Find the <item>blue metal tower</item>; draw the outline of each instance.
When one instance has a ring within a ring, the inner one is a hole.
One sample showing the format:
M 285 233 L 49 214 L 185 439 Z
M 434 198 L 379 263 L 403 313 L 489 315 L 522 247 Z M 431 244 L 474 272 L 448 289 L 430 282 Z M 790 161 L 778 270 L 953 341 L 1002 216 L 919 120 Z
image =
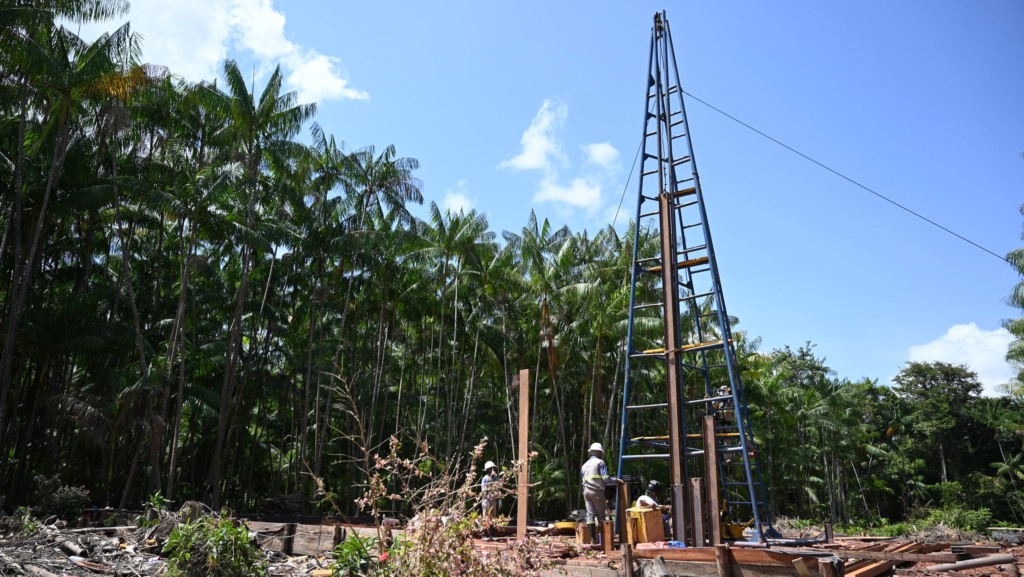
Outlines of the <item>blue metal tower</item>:
M 693 147 L 669 25 L 664 11 L 654 14 L 646 91 L 641 166 L 633 248 L 628 342 L 618 472 L 650 476 L 667 475 L 671 492 L 673 537 L 692 546 L 714 545 L 739 536 L 738 528 L 750 527 L 752 540 L 764 542 L 771 529 L 764 488 L 748 417 L 734 339 L 725 303 Z M 656 233 L 660 243 L 644 242 Z

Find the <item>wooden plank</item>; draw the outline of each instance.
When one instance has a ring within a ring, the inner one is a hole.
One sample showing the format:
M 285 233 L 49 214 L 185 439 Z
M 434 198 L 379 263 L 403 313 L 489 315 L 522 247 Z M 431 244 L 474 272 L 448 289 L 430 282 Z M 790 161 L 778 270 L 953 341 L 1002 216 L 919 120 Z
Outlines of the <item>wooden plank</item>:
M 522 369 L 519 374 L 519 423 L 518 454 L 520 462 L 517 484 L 517 507 L 516 538 L 521 541 L 525 539 L 527 531 L 529 481 L 529 441 L 528 437 L 529 425 L 529 401 L 530 375 L 528 369 Z
M 612 551 L 614 543 L 613 544 L 614 539 L 613 522 L 610 520 L 604 520 L 601 525 L 601 539 L 603 551 L 606 555 L 610 555 Z
M 866 567 L 876 562 L 872 560 L 856 560 L 846 565 L 846 573 L 849 574 L 849 573 Z
M 731 565 L 756 565 L 792 568 L 792 560 L 803 557 L 799 555 L 775 552 L 769 549 L 750 549 L 728 548 L 729 561 Z M 699 547 L 682 549 L 668 548 L 640 549 L 634 549 L 633 554 L 634 559 L 653 559 L 661 557 L 666 560 L 711 563 L 717 563 L 717 548 Z
M 984 554 L 997 553 L 1003 550 L 1001 546 L 983 546 L 970 544 L 972 545 L 951 545 L 950 548 L 955 553 L 976 554 Z
M 267 550 L 287 554 L 291 554 L 292 549 L 295 524 L 259 522 L 255 521 L 246 521 L 249 530 L 256 534 L 257 541 L 261 547 Z M 290 524 L 293 527 L 289 535 L 288 528 Z
M 829 551 L 838 557 L 845 559 L 888 560 L 917 563 L 918 562 L 941 563 L 958 561 L 959 557 L 955 554 L 951 553 L 910 553 L 883 551 L 849 550 L 832 549 Z
M 333 546 L 334 526 L 305 525 L 296 525 L 292 546 L 292 554 L 297 555 L 306 555 L 315 556 L 332 550 Z
M 704 417 L 703 430 L 704 453 L 705 459 L 706 495 L 707 504 L 709 529 L 708 533 L 710 544 L 716 546 L 722 543 L 721 533 L 720 512 L 721 503 L 719 495 L 719 475 L 714 417 L 708 415 Z
M 851 571 L 845 572 L 845 577 L 877 577 L 888 574 L 891 575 L 895 569 L 892 561 L 880 561 L 871 563 L 864 567 Z

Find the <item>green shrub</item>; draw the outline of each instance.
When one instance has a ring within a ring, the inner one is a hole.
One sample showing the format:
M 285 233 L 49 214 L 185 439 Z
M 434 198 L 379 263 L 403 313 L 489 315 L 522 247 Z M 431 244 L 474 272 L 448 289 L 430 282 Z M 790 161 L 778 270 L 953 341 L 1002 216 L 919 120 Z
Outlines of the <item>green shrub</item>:
M 81 515 L 82 511 L 89 499 L 87 490 L 83 487 L 71 487 L 60 483 L 59 476 L 48 477 L 40 475 L 35 477 L 36 487 L 36 512 L 40 518 L 54 516 L 73 524 Z
M 334 577 L 363 577 L 371 574 L 374 564 L 379 561 L 379 556 L 376 552 L 378 540 L 371 537 L 361 537 L 353 531 L 350 537 L 336 546 L 334 552 L 336 560 L 332 567 Z
M 923 523 L 930 525 L 942 524 L 953 529 L 980 532 L 990 525 L 992 518 L 991 512 L 988 508 L 966 509 L 956 507 L 931 511 Z
M 910 523 L 900 523 L 888 524 L 879 526 L 873 533 L 880 536 L 891 537 L 907 536 L 915 532 L 916 528 Z
M 167 577 L 267 577 L 267 565 L 259 546 L 250 541 L 247 529 L 241 525 L 236 525 L 230 520 L 211 517 L 203 517 L 192 522 L 178 525 L 171 533 L 162 551 L 168 558 Z
M 944 483 L 938 483 L 931 486 L 939 501 L 943 509 L 959 509 L 963 508 L 967 505 L 965 501 L 965 492 L 963 486 L 958 482 L 948 482 Z

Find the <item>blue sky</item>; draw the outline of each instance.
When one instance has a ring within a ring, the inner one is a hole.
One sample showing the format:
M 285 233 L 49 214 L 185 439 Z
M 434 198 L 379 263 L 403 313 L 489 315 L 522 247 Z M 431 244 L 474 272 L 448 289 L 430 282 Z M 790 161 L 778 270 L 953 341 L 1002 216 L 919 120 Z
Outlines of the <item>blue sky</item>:
M 641 135 L 652 14 L 666 10 L 686 91 L 812 158 L 1001 256 L 1021 245 L 1024 154 L 1024 4 L 1016 0 L 863 2 L 554 2 L 313 2 L 293 0 L 132 0 L 131 26 L 144 36 L 145 59 L 193 80 L 217 78 L 226 56 L 253 72 L 258 87 L 277 63 L 302 100 L 319 102 L 318 123 L 353 149 L 394 144 L 400 156 L 418 158 L 427 203 L 483 211 L 496 232 L 522 229 L 531 209 L 556 224 L 594 231 L 611 223 L 626 190 L 616 224 L 621 228 L 635 209 L 636 179 L 627 179 Z M 1008 265 L 785 149 L 692 99 L 687 109 L 729 312 L 741 320 L 740 329 L 762 339 L 762 350 L 811 342 L 841 378 L 890 380 L 908 360 L 938 360 L 969 364 L 991 392 L 1013 373 L 1003 359 L 1009 339 L 1000 322 L 1019 313 L 1004 303 L 1018 277 Z

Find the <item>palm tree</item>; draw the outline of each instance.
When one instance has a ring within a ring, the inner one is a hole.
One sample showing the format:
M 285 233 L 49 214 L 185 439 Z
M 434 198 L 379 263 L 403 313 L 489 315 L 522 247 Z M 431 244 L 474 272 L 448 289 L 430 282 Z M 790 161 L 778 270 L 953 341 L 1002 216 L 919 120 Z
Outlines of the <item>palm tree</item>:
M 242 171 L 238 202 L 244 218 L 237 225 L 241 232 L 239 281 L 234 300 L 234 310 L 229 330 L 229 337 L 216 439 L 209 475 L 212 504 L 219 508 L 224 453 L 236 391 L 236 380 L 242 354 L 243 318 L 249 293 L 250 273 L 254 262 L 267 247 L 257 235 L 258 211 L 273 203 L 272 191 L 263 177 L 263 168 L 268 155 L 298 155 L 302 147 L 290 139 L 297 135 L 303 124 L 315 114 L 315 104 L 298 105 L 295 92 L 282 93 L 283 77 L 279 66 L 275 69 L 258 99 L 250 92 L 236 62 L 228 59 L 223 68 L 228 91 L 222 94 L 222 107 L 229 120 L 223 136 L 234 151 Z
M 4 343 L 0 358 L 0 431 L 5 431 L 7 400 L 12 385 L 17 336 L 45 246 L 49 222 L 48 213 L 51 198 L 61 177 L 65 160 L 73 141 L 83 136 L 80 118 L 84 113 L 83 104 L 90 99 L 100 99 L 123 92 L 131 77 L 125 73 L 134 63 L 139 47 L 127 24 L 110 34 L 104 34 L 91 45 L 64 28 L 53 26 L 52 21 L 36 28 L 5 29 L 3 41 L 19 57 L 10 70 L 15 70 L 22 88 L 21 117 L 14 182 L 15 186 L 11 216 L 14 232 L 14 262 Z M 38 197 L 29 197 L 25 171 L 30 158 L 34 164 L 48 165 Z M 39 115 L 39 124 L 33 126 L 34 138 L 27 138 L 26 120 L 30 105 Z M 24 230 L 28 247 L 22 243 Z

